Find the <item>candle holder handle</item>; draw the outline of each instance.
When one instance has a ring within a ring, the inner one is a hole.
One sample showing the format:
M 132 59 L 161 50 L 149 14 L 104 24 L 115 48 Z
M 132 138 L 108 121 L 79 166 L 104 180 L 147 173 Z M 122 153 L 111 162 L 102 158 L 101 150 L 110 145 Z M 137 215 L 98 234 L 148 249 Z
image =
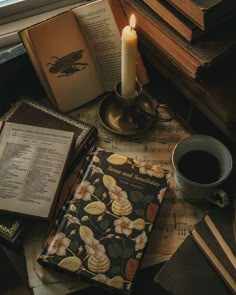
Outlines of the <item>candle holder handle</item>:
M 131 98 L 126 98 L 121 95 L 121 82 L 117 83 L 115 87 L 115 91 L 111 95 L 104 98 L 100 105 L 99 110 L 99 116 L 102 124 L 106 128 L 112 132 L 117 134 L 124 135 L 134 135 L 139 134 L 147 130 L 151 125 L 153 121 L 156 116 L 156 109 L 153 104 L 153 103 L 143 92 L 142 87 L 138 81 L 136 81 L 135 96 Z

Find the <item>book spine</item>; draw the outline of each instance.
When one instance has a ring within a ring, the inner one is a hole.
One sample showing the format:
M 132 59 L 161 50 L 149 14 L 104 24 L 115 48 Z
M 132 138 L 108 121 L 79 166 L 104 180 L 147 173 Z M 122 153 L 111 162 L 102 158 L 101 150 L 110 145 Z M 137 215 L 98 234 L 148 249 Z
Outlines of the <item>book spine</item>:
M 81 173 L 81 171 L 86 164 L 86 158 L 94 148 L 97 142 L 98 135 L 97 134 L 97 129 L 91 127 L 87 134 L 84 138 L 78 142 L 80 142 L 71 154 L 72 155 L 69 160 L 65 173 L 63 183 L 58 194 L 57 203 L 54 210 L 52 219 L 51 224 L 55 223 L 55 221 L 60 219 L 61 213 L 61 208 L 67 204 L 65 203 L 69 200 L 71 190 L 75 182 L 78 178 Z
M 54 236 L 58 229 L 59 224 L 60 224 L 64 217 L 65 213 L 69 210 L 70 202 L 72 195 L 72 191 L 76 181 L 76 183 L 77 183 L 81 182 L 84 176 L 84 172 L 90 163 L 91 158 L 93 153 L 92 153 L 95 149 L 95 145 L 96 141 L 94 141 L 90 146 L 90 147 L 85 150 L 81 149 L 80 159 L 78 162 L 78 157 L 76 163 L 77 163 L 67 176 L 65 180 L 61 190 L 59 194 L 59 197 L 58 204 L 54 213 L 54 217 L 52 221 L 48 231 L 51 234 L 47 237 L 47 241 L 51 241 L 51 237 Z M 43 261 L 45 260 L 40 260 L 40 263 L 46 265 L 48 264 Z
M 21 236 L 24 229 L 23 221 L 7 216 L 6 217 L 2 216 L 0 219 L 0 237 L 1 241 L 7 245 L 11 245 L 18 246 L 21 244 L 20 237 Z

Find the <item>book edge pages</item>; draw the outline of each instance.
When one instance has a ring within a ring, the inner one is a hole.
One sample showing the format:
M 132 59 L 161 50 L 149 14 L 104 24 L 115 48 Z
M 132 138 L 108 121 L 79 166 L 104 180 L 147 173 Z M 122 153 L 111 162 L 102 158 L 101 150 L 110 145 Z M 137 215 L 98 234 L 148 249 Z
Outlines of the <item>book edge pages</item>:
M 211 262 L 213 267 L 217 270 L 218 274 L 222 277 L 224 281 L 227 285 L 233 292 L 235 295 L 236 286 L 236 282 L 234 278 L 230 275 L 226 269 L 218 259 L 205 242 L 199 233 L 194 229 L 195 230 L 191 231 L 191 236 L 192 236 L 194 240 L 205 255 L 207 259 Z
M 222 236 L 220 232 L 215 225 L 209 215 L 208 215 L 204 218 L 208 227 L 218 242 L 222 249 L 225 253 L 233 265 L 235 269 L 236 267 L 236 258 L 233 253 L 231 249 Z

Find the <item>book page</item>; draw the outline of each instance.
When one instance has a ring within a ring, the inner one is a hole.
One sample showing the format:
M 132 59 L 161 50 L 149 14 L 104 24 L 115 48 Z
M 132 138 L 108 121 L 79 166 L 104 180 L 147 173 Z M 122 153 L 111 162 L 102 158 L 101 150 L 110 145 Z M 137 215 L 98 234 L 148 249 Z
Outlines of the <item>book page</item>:
M 105 91 L 113 91 L 116 83 L 120 81 L 121 69 L 121 38 L 120 33 L 115 21 L 113 13 L 109 4 L 109 1 L 105 0 L 101 0 L 73 9 L 78 19 L 79 24 L 83 33 L 87 41 L 104 84 Z
M 64 112 L 71 110 L 95 98 L 103 93 L 104 89 L 90 53 L 83 36 L 80 30 L 75 16 L 72 11 L 68 11 L 32 27 L 28 29 L 28 34 L 33 50 L 30 58 L 36 59 L 36 65 L 34 64 L 42 74 L 41 79 L 46 79 L 51 91 L 53 95 L 52 101 L 56 101 L 57 107 Z
M 48 218 L 49 213 L 59 185 L 65 165 L 72 143 L 74 133 L 70 132 L 19 124 L 6 122 L 2 131 L 0 138 L 0 165 L 1 169 L 0 174 L 0 209 L 2 210 L 20 213 L 44 218 Z

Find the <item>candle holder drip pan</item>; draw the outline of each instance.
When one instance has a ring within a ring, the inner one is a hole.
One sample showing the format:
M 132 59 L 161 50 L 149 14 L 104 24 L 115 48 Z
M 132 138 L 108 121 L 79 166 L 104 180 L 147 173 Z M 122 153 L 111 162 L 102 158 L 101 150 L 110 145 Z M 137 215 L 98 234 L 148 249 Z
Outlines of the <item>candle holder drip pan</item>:
M 116 86 L 114 92 L 104 98 L 101 102 L 99 108 L 99 117 L 101 122 L 103 126 L 112 132 L 117 134 L 124 135 L 133 135 L 141 133 L 147 130 L 151 125 L 153 121 L 156 116 L 156 110 L 151 100 L 143 94 L 142 87 L 137 81 L 136 86 L 135 96 L 132 98 L 126 98 L 121 95 L 121 83 L 119 82 Z

